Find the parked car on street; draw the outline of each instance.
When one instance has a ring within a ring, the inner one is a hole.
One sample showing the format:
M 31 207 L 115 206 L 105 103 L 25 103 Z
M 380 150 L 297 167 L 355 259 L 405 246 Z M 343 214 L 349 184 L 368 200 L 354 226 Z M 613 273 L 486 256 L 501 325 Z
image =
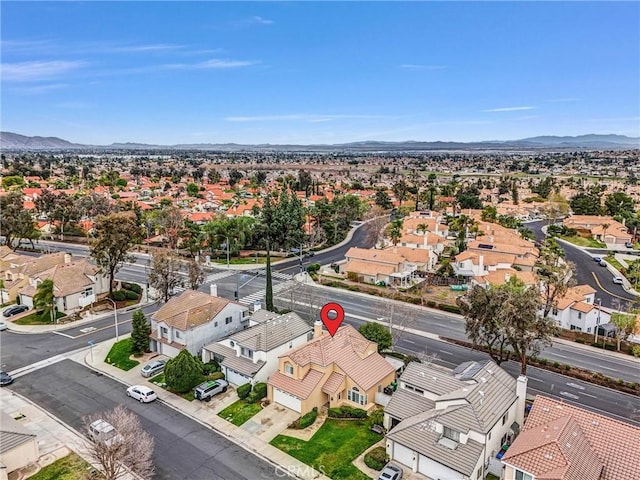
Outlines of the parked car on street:
M 164 370 L 166 364 L 166 360 L 156 360 L 146 364 L 141 370 L 141 375 L 146 378 L 154 376 L 160 373 Z
M 612 280 L 614 284 L 624 285 L 623 284 L 623 278 L 619 276 L 614 276 Z
M 401 480 L 403 477 L 403 473 L 402 469 L 392 464 L 387 464 L 381 472 L 377 480 Z
M 153 390 L 148 387 L 140 385 L 135 385 L 130 387 L 126 389 L 127 396 L 138 400 L 142 403 L 148 403 L 153 401 L 157 399 L 157 394 Z
M 603 267 L 607 267 L 607 265 L 606 261 L 602 260 L 599 263 L 600 266 Z
M 0 321 L 0 331 L 7 330 L 8 328 L 8 326 L 6 322 L 2 321 Z
M 229 383 L 224 380 L 220 379 L 219 380 L 207 381 L 201 384 L 195 388 L 194 393 L 195 398 L 204 401 L 208 401 L 217 394 L 222 392 L 226 392 Z
M 633 248 L 633 243 L 631 242 L 626 242 L 625 245 L 626 248 Z
M 593 257 L 593 261 L 597 263 L 600 263 L 602 260 L 602 258 L 600 257 L 595 256 L 597 257 Z
M 6 372 L 4 371 L 0 371 L 0 386 L 3 386 L 11 384 L 13 382 L 13 378 Z
M 90 424 L 89 428 L 90 434 L 94 442 L 103 442 L 107 445 L 110 446 L 122 440 L 122 437 L 113 426 L 104 420 L 98 419 Z
M 11 317 L 12 316 L 17 315 L 26 311 L 30 308 L 26 305 L 15 305 L 7 308 L 3 311 L 3 316 L 7 318 Z

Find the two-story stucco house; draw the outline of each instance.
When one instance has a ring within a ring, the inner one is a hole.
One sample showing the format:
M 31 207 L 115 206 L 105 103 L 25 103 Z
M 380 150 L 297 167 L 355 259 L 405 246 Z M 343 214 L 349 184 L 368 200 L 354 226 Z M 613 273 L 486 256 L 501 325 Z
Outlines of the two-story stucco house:
M 56 264 L 45 270 L 25 276 L 27 283 L 20 287 L 17 294 L 20 303 L 33 307 L 34 299 L 38 286 L 45 280 L 53 280 L 54 287 L 53 291 L 56 309 L 67 314 L 79 311 L 97 301 L 98 295 L 108 292 L 108 278 L 99 272 L 98 267 L 89 263 L 87 259 L 73 260 L 69 254 L 64 254 L 64 262 Z M 24 270 L 28 271 L 27 265 Z
M 588 333 L 595 333 L 596 326 L 604 325 L 610 322 L 611 315 L 609 310 L 596 303 L 595 295 L 596 291 L 589 285 L 578 285 L 568 289 L 565 295 L 557 300 L 556 304 L 553 308 L 549 315 L 557 324 L 560 328 L 580 331 Z
M 249 326 L 249 311 L 247 307 L 238 303 L 192 290 L 185 290 L 178 296 L 172 298 L 156 312 L 151 318 L 150 350 L 173 357 L 186 347 L 191 354 L 200 354 L 203 346 Z
M 259 310 L 250 317 L 251 324 L 255 322 L 253 326 L 235 333 L 217 342 L 204 347 L 202 353 L 203 362 L 214 360 L 219 363 L 227 381 L 237 386 L 248 383 L 266 382 L 269 377 L 278 369 L 278 357 L 291 349 L 299 346 L 310 340 L 313 335 L 313 328 L 305 321 L 295 313 L 280 315 L 264 310 Z
M 314 322 L 314 337 L 311 341 L 280 356 L 277 371 L 269 377 L 267 394 L 269 400 L 289 408 L 301 414 L 305 414 L 314 408 L 335 407 L 346 405 L 371 411 L 375 406 L 376 393 L 381 391 L 395 380 L 395 367 L 377 352 L 377 344 L 366 339 L 354 327 L 347 325 L 340 327 L 333 337 L 322 330 L 322 322 Z
M 391 459 L 431 478 L 454 480 L 484 479 L 488 472 L 500 475 L 501 465 L 496 456 L 504 444 L 510 443 L 523 424 L 527 381 L 525 376 L 516 380 L 492 361 L 466 362 L 453 369 L 416 363 L 410 363 L 401 376 L 398 387 L 385 409 L 385 426 L 388 430 L 386 447 L 387 453 Z

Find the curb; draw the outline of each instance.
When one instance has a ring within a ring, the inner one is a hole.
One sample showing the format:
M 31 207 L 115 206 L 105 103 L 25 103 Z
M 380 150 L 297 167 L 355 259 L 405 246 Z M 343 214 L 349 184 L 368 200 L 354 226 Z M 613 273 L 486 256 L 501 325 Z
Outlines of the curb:
M 241 442 L 232 435 L 217 428 L 213 425 L 202 420 L 190 413 L 180 409 L 179 406 L 158 397 L 156 400 L 166 406 L 200 424 L 205 427 L 214 431 L 236 445 L 271 465 L 279 471 L 286 472 L 289 478 L 295 478 L 301 480 L 306 480 L 305 477 L 301 477 L 296 475 L 292 475 L 290 471 L 270 458 L 264 455 L 256 449 L 252 448 Z M 87 359 L 90 354 L 89 352 L 83 357 L 83 362 L 87 368 L 100 374 L 106 376 L 115 381 L 126 386 L 131 386 L 127 382 L 120 378 L 116 377 L 111 373 L 92 365 Z M 322 474 L 318 472 L 318 476 L 312 478 L 320 478 Z M 286 454 L 286 452 L 281 453 Z

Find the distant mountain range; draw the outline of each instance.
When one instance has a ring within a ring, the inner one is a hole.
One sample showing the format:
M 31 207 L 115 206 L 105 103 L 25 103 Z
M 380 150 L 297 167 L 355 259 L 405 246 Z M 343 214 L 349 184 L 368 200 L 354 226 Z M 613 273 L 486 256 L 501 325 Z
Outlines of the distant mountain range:
M 91 145 L 77 144 L 55 137 L 26 136 L 9 132 L 0 132 L 0 150 L 65 150 L 74 149 L 97 150 L 201 150 L 224 151 L 281 151 L 322 152 L 407 152 L 445 150 L 486 150 L 569 149 L 617 149 L 640 148 L 640 137 L 633 137 L 611 134 L 606 135 L 594 134 L 575 136 L 540 136 L 508 141 L 460 142 L 441 142 L 408 141 L 400 142 L 368 141 L 329 145 L 273 145 L 269 144 L 245 145 L 232 143 L 222 144 L 198 144 L 154 145 L 135 143 L 114 143 L 110 145 Z

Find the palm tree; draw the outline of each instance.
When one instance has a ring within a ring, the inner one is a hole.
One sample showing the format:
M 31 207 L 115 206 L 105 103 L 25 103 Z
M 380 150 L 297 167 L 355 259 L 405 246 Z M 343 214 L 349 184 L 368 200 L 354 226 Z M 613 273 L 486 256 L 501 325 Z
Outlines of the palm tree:
M 601 225 L 603 233 L 602 236 L 602 242 L 605 243 L 606 243 L 605 239 L 606 233 L 608 229 L 610 226 L 610 224 L 606 223 L 604 223 Z
M 54 323 L 55 315 L 55 307 L 54 284 L 51 279 L 46 279 L 37 286 L 37 290 L 33 298 L 34 306 L 37 310 L 41 310 L 41 318 L 46 319 L 48 316 L 52 324 Z
M 397 219 L 391 222 L 391 227 L 389 231 L 389 237 L 394 246 L 397 246 L 397 244 L 400 240 L 402 236 L 402 231 L 403 223 L 402 219 Z

